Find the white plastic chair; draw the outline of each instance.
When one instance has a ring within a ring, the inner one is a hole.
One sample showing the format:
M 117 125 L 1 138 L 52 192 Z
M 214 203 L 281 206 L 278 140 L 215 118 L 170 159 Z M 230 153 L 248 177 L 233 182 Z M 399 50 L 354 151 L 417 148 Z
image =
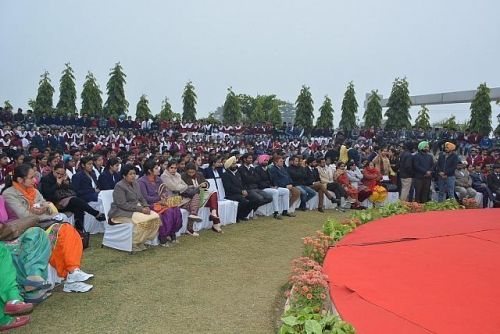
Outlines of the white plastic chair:
M 225 193 L 223 184 L 221 179 L 208 179 L 207 181 L 209 184 L 209 190 L 213 191 L 217 191 L 218 197 L 218 208 L 220 221 L 222 225 L 232 224 L 236 222 L 238 206 L 238 202 L 226 199 L 225 198 Z M 211 224 L 210 226 L 207 228 L 211 228 Z
M 99 221 L 93 216 L 88 213 L 85 213 L 84 220 L 84 225 L 85 231 L 89 232 L 91 234 L 104 233 L 105 229 L 105 226 L 106 222 L 100 221 Z M 104 212 L 104 210 L 102 200 L 98 199 L 98 201 L 96 202 L 90 202 L 88 203 L 91 207 L 100 212 Z

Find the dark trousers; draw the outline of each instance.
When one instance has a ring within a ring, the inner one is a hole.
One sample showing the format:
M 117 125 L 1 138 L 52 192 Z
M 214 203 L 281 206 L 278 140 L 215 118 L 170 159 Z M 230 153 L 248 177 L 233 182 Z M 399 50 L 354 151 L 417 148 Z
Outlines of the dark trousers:
M 230 200 L 237 201 L 238 203 L 237 220 L 239 220 L 243 218 L 245 218 L 249 215 L 251 211 L 257 208 L 256 204 L 258 204 L 259 203 L 252 200 L 250 200 L 247 195 L 247 198 L 242 195 L 231 195 L 225 197 Z
M 414 201 L 418 202 L 419 203 L 425 203 L 429 201 L 430 191 L 431 177 L 426 177 L 428 178 L 414 178 L 414 182 L 415 192 Z
M 345 190 L 339 183 L 335 182 L 332 182 L 327 184 L 327 190 L 334 192 L 336 199 L 341 199 L 342 197 L 346 197 L 346 193 Z
M 78 197 L 72 197 L 65 208 L 60 211 L 69 211 L 74 214 L 75 222 L 75 228 L 80 231 L 84 231 L 84 219 L 85 211 L 93 216 L 98 216 L 99 212 L 90 206 L 82 199 Z
M 271 194 L 265 192 L 265 191 L 258 189 L 249 189 L 251 190 L 247 190 L 248 194 L 247 199 L 256 203 L 257 207 L 255 209 L 259 207 L 268 203 L 271 203 L 273 199 Z

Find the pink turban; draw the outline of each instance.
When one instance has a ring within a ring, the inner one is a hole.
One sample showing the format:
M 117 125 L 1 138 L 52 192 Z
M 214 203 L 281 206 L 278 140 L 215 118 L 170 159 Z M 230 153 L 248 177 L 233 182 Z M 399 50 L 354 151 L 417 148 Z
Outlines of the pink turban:
M 262 165 L 265 160 L 269 160 L 270 158 L 270 156 L 266 154 L 263 154 L 259 156 L 257 160 L 258 160 L 258 164 L 261 165 Z

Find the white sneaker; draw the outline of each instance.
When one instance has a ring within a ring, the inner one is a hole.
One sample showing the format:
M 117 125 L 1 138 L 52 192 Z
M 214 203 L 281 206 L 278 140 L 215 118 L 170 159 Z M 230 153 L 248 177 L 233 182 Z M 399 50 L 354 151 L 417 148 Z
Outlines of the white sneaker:
M 68 274 L 66 280 L 67 283 L 84 282 L 93 277 L 95 276 L 92 274 L 88 274 L 81 270 L 81 269 L 78 268 L 73 271 L 73 272 Z
M 77 292 L 84 293 L 90 291 L 93 287 L 93 285 L 88 284 L 80 282 L 75 282 L 73 283 L 65 283 L 64 286 L 63 291 L 69 293 L 73 292 Z

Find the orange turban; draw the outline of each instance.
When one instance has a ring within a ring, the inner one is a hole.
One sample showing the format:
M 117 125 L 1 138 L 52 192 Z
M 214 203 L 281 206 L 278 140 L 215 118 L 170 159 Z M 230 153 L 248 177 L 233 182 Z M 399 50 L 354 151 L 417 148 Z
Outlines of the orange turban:
M 447 150 L 450 151 L 454 151 L 456 149 L 456 145 L 450 142 L 446 142 L 444 145 Z

